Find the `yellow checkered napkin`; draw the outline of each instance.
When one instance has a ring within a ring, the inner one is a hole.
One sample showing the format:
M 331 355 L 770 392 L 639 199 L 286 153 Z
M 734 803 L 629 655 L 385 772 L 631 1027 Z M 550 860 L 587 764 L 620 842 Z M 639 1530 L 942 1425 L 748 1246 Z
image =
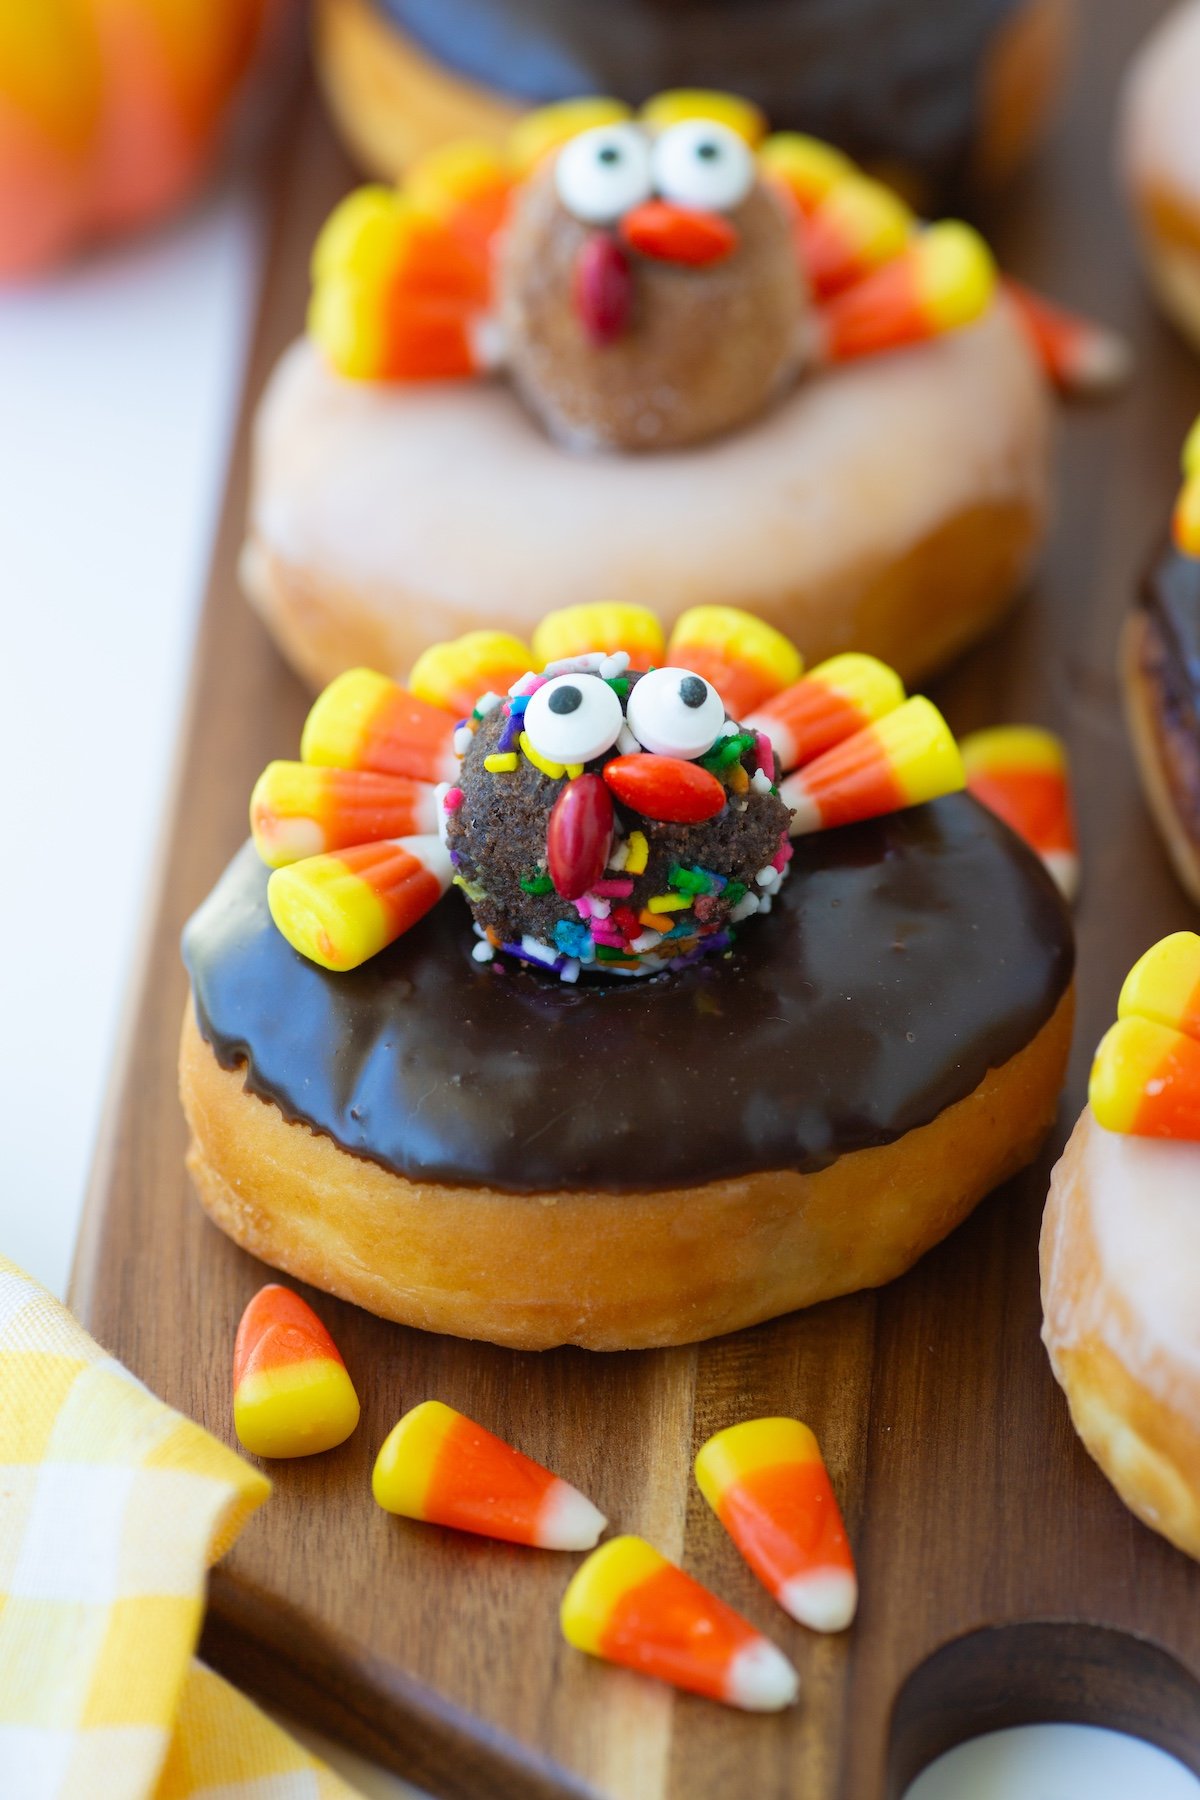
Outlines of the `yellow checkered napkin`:
M 47 1292 L 0 1257 L 0 1795 L 5 1800 L 315 1800 L 349 1800 L 349 1790 L 224 1682 L 192 1660 L 203 1611 L 206 1569 L 227 1549 L 271 1487 L 264 1477 L 191 1421 L 168 1408 L 104 1353 Z

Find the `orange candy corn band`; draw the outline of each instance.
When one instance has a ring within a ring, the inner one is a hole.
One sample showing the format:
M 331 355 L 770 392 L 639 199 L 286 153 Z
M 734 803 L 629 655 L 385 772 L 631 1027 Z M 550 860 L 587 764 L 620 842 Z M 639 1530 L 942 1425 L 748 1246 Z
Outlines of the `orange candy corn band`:
M 439 837 L 428 835 L 362 845 L 307 859 L 275 870 L 268 884 L 268 903 L 274 923 L 292 946 L 325 968 L 342 971 L 359 966 L 408 930 L 444 895 L 452 877 L 449 856 Z
M 337 677 L 317 699 L 306 720 L 301 739 L 301 758 L 303 762 L 329 767 L 364 770 L 436 784 L 454 778 L 458 765 L 453 750 L 454 716 L 446 710 L 421 700 L 383 675 L 357 668 Z
M 732 1426 L 710 1438 L 696 1457 L 696 1474 L 702 1493 L 759 1579 L 792 1617 L 816 1630 L 837 1631 L 850 1624 L 858 1601 L 856 1573 L 841 1514 L 814 1434 L 797 1420 L 768 1417 Z
M 627 1536 L 611 1540 L 591 1555 L 574 1576 L 564 1596 L 560 1613 L 564 1636 L 573 1647 L 695 1693 L 752 1711 L 776 1711 L 795 1702 L 799 1685 L 794 1669 L 777 1649 L 736 1612 L 639 1538 Z
M 374 1498 L 383 1509 L 414 1519 L 515 1543 L 549 1549 L 580 1550 L 593 1548 L 607 1521 L 580 1492 L 476 1423 L 438 1401 L 428 1401 L 414 1408 L 394 1427 L 378 1453 L 372 1480 Z
M 391 838 L 436 832 L 439 822 L 434 787 L 405 777 L 380 775 L 364 770 L 339 770 L 279 761 L 269 764 L 253 790 L 250 811 L 252 835 L 261 859 L 273 868 L 316 855 Z
M 955 221 L 947 221 L 919 232 L 902 253 L 829 301 L 823 311 L 824 353 L 827 361 L 841 362 L 914 344 L 973 322 L 988 308 L 994 291 L 995 273 L 989 250 L 972 228 Z
M 961 756 L 944 720 L 930 701 L 918 695 L 785 778 L 779 794 L 793 810 L 790 829 L 793 836 L 858 822 L 960 790 L 965 782 Z
M 820 664 L 744 718 L 745 728 L 763 731 L 771 740 L 785 773 L 814 759 L 902 704 L 905 697 L 903 685 L 894 670 L 874 658 L 858 653 L 845 653 Z
M 270 1458 L 286 1458 L 319 1453 L 343 1443 L 356 1427 L 360 1405 L 342 1359 L 323 1323 L 301 1297 L 280 1284 L 268 1284 L 249 1302 L 239 1325 L 234 1348 L 234 1421 L 238 1439 L 250 1453 Z
M 1176 933 L 1151 948 L 1132 969 L 1119 998 L 1118 1019 L 1099 1044 L 1089 1080 L 1089 1103 L 1099 1125 L 1115 1133 L 1200 1142 L 1200 1033 L 1198 1029 L 1197 998 L 1200 993 L 1200 938 L 1191 933 Z
M 1030 845 L 1042 859 L 1066 898 L 1072 901 L 1079 888 L 1079 863 L 1066 753 L 1060 741 L 1050 732 L 1026 726 L 1005 726 L 974 733 L 961 743 L 968 790 Z
M 741 721 L 748 712 L 797 680 L 802 670 L 802 659 L 792 643 L 775 628 L 741 609 L 714 605 L 695 607 L 682 614 L 674 627 L 666 652 L 666 662 L 684 667 L 708 680 L 720 695 L 730 716 Z

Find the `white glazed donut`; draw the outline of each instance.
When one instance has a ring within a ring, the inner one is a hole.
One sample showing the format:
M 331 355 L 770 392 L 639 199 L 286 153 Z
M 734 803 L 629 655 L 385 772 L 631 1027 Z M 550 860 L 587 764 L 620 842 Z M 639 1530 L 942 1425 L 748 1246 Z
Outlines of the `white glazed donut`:
M 1163 18 L 1142 46 L 1127 73 L 1120 109 L 1119 164 L 1138 224 L 1148 272 L 1163 308 L 1194 342 L 1200 346 L 1200 104 L 1200 0 L 1184 0 Z

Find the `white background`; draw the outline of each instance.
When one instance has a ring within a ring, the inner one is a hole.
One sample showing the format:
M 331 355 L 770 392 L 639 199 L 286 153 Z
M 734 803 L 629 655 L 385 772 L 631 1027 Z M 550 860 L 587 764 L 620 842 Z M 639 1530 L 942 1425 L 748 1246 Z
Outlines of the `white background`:
M 143 897 L 174 749 L 177 719 L 223 482 L 259 268 L 259 216 L 251 194 L 233 189 L 175 229 L 53 280 L 0 298 L 0 822 L 0 1249 L 60 1295 L 66 1286 L 90 1154 L 110 1079 L 110 1058 L 143 918 Z M 956 1753 L 918 1782 L 911 1800 L 1198 1800 L 1200 1784 L 1149 1747 L 1067 1727 L 1010 1735 Z M 410 1791 L 348 1758 L 340 1766 L 366 1793 L 391 1796 Z

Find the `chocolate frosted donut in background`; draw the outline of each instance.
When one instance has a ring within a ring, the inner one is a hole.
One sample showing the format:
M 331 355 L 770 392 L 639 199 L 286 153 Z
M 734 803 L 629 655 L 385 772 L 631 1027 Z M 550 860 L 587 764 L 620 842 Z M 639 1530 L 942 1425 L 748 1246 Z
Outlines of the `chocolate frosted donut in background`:
M 801 129 L 829 140 L 897 183 L 920 205 L 1008 177 L 1035 140 L 1058 91 L 1069 38 L 1071 0 L 857 0 L 553 0 L 318 0 L 315 27 L 318 66 L 339 127 L 359 160 L 377 173 L 395 175 L 416 153 L 456 135 L 503 135 L 519 110 L 581 93 L 608 93 L 636 105 L 666 87 L 703 86 L 735 91 L 760 104 L 777 129 Z

